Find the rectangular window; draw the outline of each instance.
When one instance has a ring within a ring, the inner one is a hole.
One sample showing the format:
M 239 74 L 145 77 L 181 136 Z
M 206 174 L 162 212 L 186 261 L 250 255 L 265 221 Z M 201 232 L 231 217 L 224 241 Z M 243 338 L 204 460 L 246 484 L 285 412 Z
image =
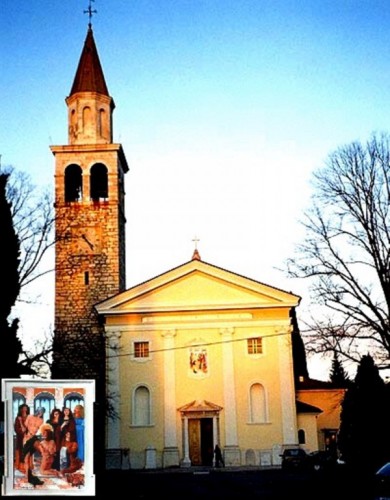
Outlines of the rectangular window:
M 262 338 L 260 337 L 255 337 L 257 338 L 253 338 L 247 339 L 247 342 L 248 354 L 261 354 L 262 352 Z
M 134 357 L 137 358 L 148 358 L 149 356 L 149 342 L 134 342 Z

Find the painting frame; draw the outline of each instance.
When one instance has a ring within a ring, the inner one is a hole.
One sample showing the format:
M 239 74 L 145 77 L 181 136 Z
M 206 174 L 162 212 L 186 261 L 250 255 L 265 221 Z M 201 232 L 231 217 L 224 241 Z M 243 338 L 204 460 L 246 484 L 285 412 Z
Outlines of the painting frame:
M 2 399 L 4 406 L 4 471 L 2 479 L 2 496 L 95 496 L 94 452 L 93 433 L 95 390 L 95 380 L 54 380 L 33 378 L 1 379 Z M 71 433 L 69 422 L 69 413 L 73 421 Z M 19 423 L 22 429 L 19 436 L 17 429 Z

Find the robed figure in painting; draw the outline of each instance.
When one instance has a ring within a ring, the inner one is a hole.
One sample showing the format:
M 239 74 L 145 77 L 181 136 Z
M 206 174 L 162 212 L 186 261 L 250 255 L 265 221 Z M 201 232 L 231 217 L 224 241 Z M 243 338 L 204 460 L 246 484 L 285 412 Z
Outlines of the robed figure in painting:
M 14 430 L 16 435 L 15 450 L 15 457 L 14 466 L 18 469 L 23 472 L 25 471 L 24 465 L 21 459 L 22 454 L 23 450 L 24 438 L 27 431 L 26 422 L 27 417 L 30 413 L 30 407 L 26 404 L 20 404 L 17 415 L 14 422 Z
M 76 405 L 73 412 L 75 422 L 76 426 L 76 439 L 78 448 L 77 449 L 77 456 L 83 463 L 84 461 L 85 450 L 84 447 L 85 437 L 84 428 L 84 407 L 81 405 Z

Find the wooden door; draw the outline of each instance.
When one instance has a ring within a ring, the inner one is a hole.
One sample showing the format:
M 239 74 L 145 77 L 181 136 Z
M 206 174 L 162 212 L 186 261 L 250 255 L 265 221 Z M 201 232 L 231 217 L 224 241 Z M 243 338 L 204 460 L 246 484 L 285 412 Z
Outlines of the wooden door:
M 189 447 L 189 453 L 192 466 L 193 465 L 202 465 L 201 454 L 201 448 L 200 419 L 189 419 L 188 422 Z
M 204 418 L 200 419 L 188 419 L 189 451 L 190 459 L 192 465 L 202 465 L 211 466 L 213 461 L 213 427 L 211 418 Z

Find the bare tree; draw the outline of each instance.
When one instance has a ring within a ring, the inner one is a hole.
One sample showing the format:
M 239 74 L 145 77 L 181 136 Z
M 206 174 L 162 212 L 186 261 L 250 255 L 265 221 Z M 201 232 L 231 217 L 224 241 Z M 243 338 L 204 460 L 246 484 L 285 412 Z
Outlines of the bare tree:
M 307 330 L 306 343 L 308 351 L 319 353 L 336 352 L 353 361 L 359 362 L 362 353 L 371 352 L 380 368 L 390 368 L 390 135 L 383 133 L 374 135 L 364 144 L 356 142 L 340 147 L 329 155 L 325 165 L 314 174 L 313 204 L 305 215 L 302 223 L 306 231 L 306 238 L 297 247 L 293 257 L 287 260 L 287 271 L 290 277 L 309 279 L 313 311 L 312 318 L 306 321 Z
M 19 269 L 19 278 L 21 290 L 39 278 L 53 271 L 53 268 L 42 266 L 44 259 L 54 244 L 54 215 L 52 194 L 47 190 L 42 190 L 33 185 L 29 176 L 25 173 L 11 168 L 7 189 L 7 199 L 11 202 L 13 224 L 19 239 L 21 255 Z
M 10 311 L 19 302 L 26 302 L 33 303 L 37 299 L 28 287 L 31 283 L 52 271 L 54 267 L 45 258 L 54 243 L 53 233 L 54 215 L 52 197 L 48 191 L 43 191 L 32 184 L 29 176 L 25 173 L 8 167 L 0 172 L 1 177 L 5 182 L 2 195 L 4 207 L 8 208 L 9 218 L 9 230 L 2 232 L 4 248 L 8 257 L 5 263 L 8 274 L 13 261 L 17 258 L 16 276 L 13 281 L 17 284 L 17 290 L 13 293 L 8 292 L 7 297 L 9 303 L 3 315 L 6 323 L 11 319 L 13 330 L 9 340 L 15 344 L 8 349 L 8 355 L 16 356 L 18 370 L 22 373 L 38 373 L 42 376 L 48 369 L 52 347 L 52 342 L 49 333 L 31 348 L 26 350 L 18 335 L 19 319 L 12 318 L 19 310 Z M 15 234 L 18 246 L 14 250 L 12 234 Z

